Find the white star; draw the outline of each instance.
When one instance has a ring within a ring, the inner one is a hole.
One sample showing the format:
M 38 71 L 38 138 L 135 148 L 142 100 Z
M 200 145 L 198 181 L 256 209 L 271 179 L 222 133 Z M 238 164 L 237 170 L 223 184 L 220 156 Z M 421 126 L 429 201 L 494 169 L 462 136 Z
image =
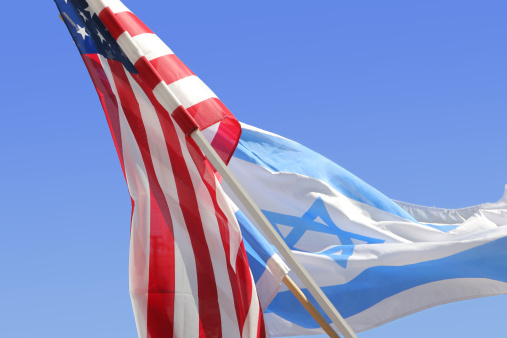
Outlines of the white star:
M 103 44 L 106 39 L 102 36 L 102 35 L 98 29 L 97 30 L 97 35 L 100 39 Z
M 78 29 L 77 32 L 77 33 L 82 35 L 83 40 L 84 40 L 86 36 L 89 36 L 86 32 L 85 28 L 83 27 L 78 26 L 80 25 L 76 25 Z
M 114 55 L 111 50 L 107 50 L 106 53 L 106 58 L 111 59 L 115 58 L 114 57 Z
M 87 18 L 83 12 L 79 11 L 80 16 L 82 16 L 85 22 L 88 20 Z
M 97 15 L 96 14 L 91 6 L 87 6 L 89 7 L 85 8 L 85 11 L 88 11 L 90 13 L 90 17 L 93 18 L 93 15 Z

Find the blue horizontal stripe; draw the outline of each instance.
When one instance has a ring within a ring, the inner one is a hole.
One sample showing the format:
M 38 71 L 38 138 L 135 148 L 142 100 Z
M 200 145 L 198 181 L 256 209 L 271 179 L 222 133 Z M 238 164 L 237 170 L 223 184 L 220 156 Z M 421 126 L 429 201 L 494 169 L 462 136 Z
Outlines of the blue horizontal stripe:
M 322 289 L 343 316 L 345 318 L 355 315 L 392 296 L 409 289 L 433 282 L 461 278 L 484 278 L 507 283 L 507 237 L 499 239 L 448 257 L 404 266 L 380 266 L 368 268 L 351 281 L 345 284 L 340 285 L 323 287 Z M 268 308 L 268 312 L 272 312 L 289 321 L 306 328 L 318 328 L 317 324 L 306 312 L 302 306 L 288 290 L 278 294 Z M 304 289 L 304 294 L 316 304 L 312 296 Z

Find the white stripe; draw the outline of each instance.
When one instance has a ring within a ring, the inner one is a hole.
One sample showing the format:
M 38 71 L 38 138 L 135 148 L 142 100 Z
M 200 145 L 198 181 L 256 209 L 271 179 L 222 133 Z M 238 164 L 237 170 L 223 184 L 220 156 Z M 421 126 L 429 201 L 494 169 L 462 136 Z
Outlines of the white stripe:
M 129 32 L 125 31 L 116 40 L 133 65 L 144 55 L 150 61 L 156 58 L 173 53 L 154 33 L 145 33 L 132 37 Z
M 259 290 L 258 293 L 259 300 L 263 310 L 265 310 L 280 289 L 281 283 L 283 279 L 289 271 L 288 267 L 285 264 L 279 256 L 275 253 L 267 262 L 266 269 L 259 279 L 256 284 L 256 289 Z
M 149 185 L 146 172 L 140 151 L 126 119 L 120 102 L 118 102 L 119 117 L 124 164 L 128 189 L 135 203 L 135 207 L 133 211 L 130 242 L 129 263 L 129 289 L 138 332 L 138 336 L 142 338 L 147 337 L 147 313 L 148 291 L 149 275 L 150 229 L 150 212 Z M 112 74 L 106 59 L 99 55 L 100 61 L 116 98 L 119 98 Z
M 211 144 L 217 133 L 221 122 L 217 123 L 215 123 L 215 124 L 209 127 L 204 130 L 202 130 L 202 133 L 209 143 Z M 236 208 L 236 212 L 238 210 L 237 206 Z
M 93 7 L 97 14 L 101 12 L 105 7 L 109 7 L 114 14 L 124 12 L 130 12 L 130 11 L 121 1 L 117 0 L 87 0 L 88 3 Z
M 150 61 L 159 57 L 171 54 L 174 54 L 170 48 L 156 35 L 152 33 L 143 33 L 132 38 L 135 43 L 142 52 L 145 57 Z
M 142 51 L 136 44 L 132 37 L 131 37 L 129 32 L 125 31 L 116 40 L 120 47 L 132 64 L 134 64 L 144 55 Z
M 130 193 L 135 202 L 132 219 L 129 261 L 129 284 L 131 299 L 139 337 L 147 337 L 147 314 L 148 298 L 150 247 L 150 203 L 149 194 L 144 193 L 149 190 L 149 188 L 145 170 L 140 153 L 131 131 L 127 124 L 123 115 L 120 119 L 125 168 Z
M 96 15 L 99 15 L 102 10 L 108 6 L 106 3 L 109 2 L 106 0 L 87 0 L 87 4 L 88 3 L 90 7 Z M 92 14 L 91 14 L 92 16 L 94 15 Z
M 167 85 L 162 80 L 153 90 L 154 95 L 157 100 L 166 110 L 170 114 L 179 106 L 181 105 L 177 98 L 167 89 Z
M 114 14 L 122 12 L 130 12 L 130 11 L 121 1 L 117 0 L 87 0 L 88 3 L 93 10 L 98 16 L 100 13 L 104 8 L 109 7 Z
M 229 337 L 240 337 L 240 332 L 237 320 L 237 314 L 233 305 L 234 301 L 227 268 L 227 258 L 225 254 L 212 200 L 208 191 L 203 182 L 198 169 L 195 165 L 186 145 L 185 134 L 177 127 L 177 132 L 181 143 L 183 156 L 187 164 L 196 195 L 199 210 L 208 247 L 210 251 L 216 286 L 217 284 L 218 299 L 222 323 L 222 332 Z M 234 215 L 225 214 L 227 218 L 231 219 Z
M 260 311 L 259 302 L 255 285 L 253 279 L 250 274 L 252 286 L 252 290 L 250 307 L 243 327 L 242 333 L 242 337 L 257 337 L 259 326 L 259 316 L 262 312 Z
M 175 245 L 175 280 L 174 321 L 174 337 L 199 337 L 199 327 L 187 318 L 198 318 L 198 293 L 196 264 L 192 246 L 178 198 L 176 184 L 163 133 L 155 109 L 143 91 L 127 72 L 128 78 L 139 105 L 148 140 L 151 156 L 158 182 L 161 186 L 170 209 L 172 220 Z
M 230 254 L 229 261 L 235 272 L 236 270 L 236 265 L 237 255 L 241 245 L 242 241 L 242 237 L 240 227 L 238 222 L 234 214 L 234 204 L 230 198 L 224 193 L 220 184 L 215 176 L 216 196 L 217 202 L 220 208 L 228 218 L 228 222 L 230 250 Z
M 207 99 L 212 98 L 216 98 L 216 96 L 196 75 L 192 75 L 179 80 L 167 85 L 169 86 L 169 88 L 174 94 L 182 104 L 184 108 L 188 108 Z

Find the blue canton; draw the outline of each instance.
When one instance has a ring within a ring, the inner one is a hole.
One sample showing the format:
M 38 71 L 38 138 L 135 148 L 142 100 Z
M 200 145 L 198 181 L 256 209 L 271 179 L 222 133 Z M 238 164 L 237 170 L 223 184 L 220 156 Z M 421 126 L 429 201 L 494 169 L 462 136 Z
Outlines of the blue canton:
M 99 54 L 108 59 L 121 62 L 130 73 L 139 73 L 128 59 L 115 40 L 98 17 L 98 13 L 95 13 L 89 5 L 86 0 L 54 0 L 61 12 L 61 16 L 73 38 L 81 54 Z
M 263 212 L 281 236 L 284 237 L 287 244 L 292 250 L 300 250 L 295 248 L 296 243 L 300 240 L 307 231 L 312 231 L 329 234 L 335 236 L 339 239 L 340 244 L 318 253 L 329 257 L 345 269 L 349 258 L 352 254 L 355 246 L 352 239 L 360 240 L 368 244 L 383 243 L 384 240 L 369 237 L 342 230 L 332 220 L 321 197 L 318 197 L 310 208 L 300 217 L 282 214 L 263 210 Z M 279 224 L 293 228 L 286 236 L 283 236 L 278 226 Z M 319 217 L 325 224 L 315 221 Z

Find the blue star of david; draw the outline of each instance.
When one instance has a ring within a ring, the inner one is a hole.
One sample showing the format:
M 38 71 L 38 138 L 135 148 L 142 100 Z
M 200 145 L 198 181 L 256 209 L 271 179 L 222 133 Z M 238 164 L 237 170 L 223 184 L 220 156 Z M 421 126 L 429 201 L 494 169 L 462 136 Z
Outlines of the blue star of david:
M 328 234 L 333 236 L 337 236 L 341 244 L 318 253 L 333 258 L 335 262 L 345 269 L 349 258 L 352 254 L 355 246 L 352 239 L 364 241 L 368 244 L 383 243 L 384 240 L 369 237 L 342 230 L 332 220 L 321 197 L 318 197 L 309 209 L 300 217 L 282 214 L 263 210 L 263 212 L 270 222 L 281 236 L 285 238 L 285 242 L 291 249 L 295 249 L 294 247 L 307 231 L 314 231 Z M 284 225 L 292 228 L 287 236 L 283 236 L 278 225 Z M 315 221 L 319 217 L 325 224 Z

